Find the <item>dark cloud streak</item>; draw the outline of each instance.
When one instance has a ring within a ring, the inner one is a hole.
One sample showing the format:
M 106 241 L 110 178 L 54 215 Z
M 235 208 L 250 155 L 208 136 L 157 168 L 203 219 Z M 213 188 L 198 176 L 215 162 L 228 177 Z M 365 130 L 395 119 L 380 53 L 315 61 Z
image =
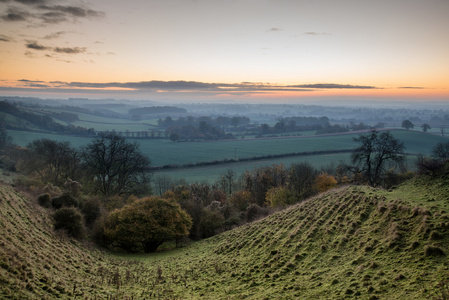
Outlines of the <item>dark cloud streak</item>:
M 62 48 L 56 47 L 52 49 L 54 50 L 53 51 L 58 53 L 73 54 L 77 54 L 86 52 L 86 48 L 84 47 L 80 47 L 66 48 L 68 47 Z
M 4 13 L 0 17 L 2 20 L 11 22 L 26 21 L 30 22 L 33 26 L 37 24 L 32 23 L 37 20 L 45 24 L 57 24 L 83 18 L 97 18 L 104 17 L 105 13 L 100 11 L 93 10 L 82 6 L 70 5 L 50 5 L 56 1 L 44 0 L 16 0 L 13 2 L 22 4 L 24 9 L 20 9 L 10 5 Z M 1 1 L 1 2 L 8 3 L 12 1 Z
M 26 48 L 34 50 L 43 51 L 43 50 L 52 51 L 56 53 L 71 54 L 77 54 L 84 53 L 88 50 L 84 47 L 53 47 L 45 46 L 40 44 L 36 41 L 27 41 L 26 46 Z
M 121 82 L 98 83 L 74 82 L 51 82 L 50 84 L 55 84 L 61 87 L 80 88 L 95 88 L 99 89 L 114 88 L 120 88 L 138 90 L 150 90 L 193 91 L 214 91 L 227 92 L 250 91 L 295 91 L 299 92 L 306 91 L 312 91 L 328 89 L 378 89 L 377 87 L 371 86 L 363 86 L 344 84 L 313 84 L 291 85 L 284 86 L 282 85 L 274 85 L 266 83 L 256 83 L 246 82 L 230 84 L 224 83 L 208 83 L 193 81 L 155 81 L 130 82 L 120 83 Z
M 26 47 L 29 49 L 37 50 L 39 51 L 52 49 L 50 47 L 44 46 L 35 41 L 27 41 Z
M 26 5 L 41 5 L 46 3 L 48 1 L 44 0 L 14 0 L 15 2 L 20 3 Z
M 63 31 L 59 31 L 59 32 L 52 33 L 45 36 L 44 39 L 56 39 L 62 36 L 68 32 Z
M 322 89 L 378 89 L 377 87 L 371 86 L 347 85 L 349 84 L 305 84 L 303 85 L 293 85 L 288 87 L 292 87 L 305 88 Z
M 5 35 L 0 34 L 0 41 L 3 42 L 12 42 L 15 41 L 11 38 Z
M 7 9 L 6 14 L 1 16 L 1 19 L 8 22 L 16 22 L 27 21 L 30 16 L 32 16 L 29 12 L 12 7 Z

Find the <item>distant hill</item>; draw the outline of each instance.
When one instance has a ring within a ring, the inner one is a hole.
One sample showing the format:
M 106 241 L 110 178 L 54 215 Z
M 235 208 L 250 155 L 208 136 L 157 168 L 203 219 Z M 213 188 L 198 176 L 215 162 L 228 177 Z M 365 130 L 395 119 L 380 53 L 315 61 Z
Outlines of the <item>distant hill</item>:
M 449 278 L 449 200 L 448 174 L 438 178 L 415 178 L 390 191 L 361 186 L 348 186 L 320 195 L 260 220 L 221 234 L 210 239 L 192 243 L 186 247 L 149 255 L 112 255 L 53 232 L 48 213 L 33 201 L 5 185 L 0 186 L 0 293 L 3 298 L 21 299 L 68 298 L 77 296 L 90 299 L 141 299 L 146 298 L 221 299 L 442 299 L 447 286 L 439 284 Z
M 54 113 L 41 113 L 11 103 L 7 101 L 0 101 L 0 112 L 2 125 L 7 129 L 15 130 L 36 131 L 45 131 L 63 133 L 61 134 L 75 135 L 90 136 L 94 134 L 93 130 L 84 128 L 79 126 L 61 124 L 55 121 L 55 119 L 59 119 L 64 123 L 70 123 L 78 120 L 78 116 L 75 114 L 66 112 Z

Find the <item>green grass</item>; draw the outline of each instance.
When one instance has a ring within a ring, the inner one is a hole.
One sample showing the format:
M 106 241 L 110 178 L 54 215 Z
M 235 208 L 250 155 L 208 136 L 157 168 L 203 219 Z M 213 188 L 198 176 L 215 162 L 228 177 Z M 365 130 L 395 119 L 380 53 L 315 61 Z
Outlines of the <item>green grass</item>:
M 156 171 L 152 174 L 155 176 L 167 176 L 175 180 L 184 180 L 189 183 L 199 182 L 213 184 L 228 170 L 233 170 L 238 176 L 246 171 L 251 171 L 258 168 L 275 164 L 282 164 L 286 167 L 288 167 L 295 163 L 309 162 L 309 163 L 318 170 L 329 166 L 334 163 L 335 166 L 342 162 L 350 163 L 350 153 L 345 153 L 343 154 L 317 155 L 313 156 L 289 157 L 275 159 L 261 160 L 249 162 L 223 164 L 212 166 L 177 169 L 173 169 Z
M 0 186 L 0 293 L 4 298 L 50 299 L 54 298 L 139 299 L 147 298 L 179 299 L 438 299 L 443 289 L 438 284 L 449 277 L 448 247 L 449 243 L 448 189 L 440 185 L 448 179 L 419 178 L 407 182 L 390 192 L 362 186 L 343 187 L 320 195 L 260 220 L 199 242 L 192 242 L 186 247 L 145 255 L 112 254 L 100 251 L 52 232 L 47 212 L 7 186 Z M 430 191 L 435 199 L 431 202 L 427 201 Z
M 151 158 L 153 166 L 173 164 L 183 164 L 219 160 L 241 158 L 245 158 L 257 156 L 276 155 L 287 153 L 313 151 L 334 150 L 351 149 L 357 147 L 357 143 L 353 142 L 352 138 L 358 136 L 358 134 L 346 134 L 348 135 L 326 136 L 315 136 L 297 137 L 273 139 L 247 139 L 223 141 L 197 142 L 189 142 L 175 143 L 165 139 L 129 140 L 138 142 L 142 152 Z M 407 153 L 430 155 L 432 149 L 439 141 L 448 141 L 444 137 L 432 135 L 414 131 L 396 130 L 392 132 L 394 136 L 404 142 Z M 84 138 L 29 132 L 9 131 L 9 134 L 13 137 L 13 141 L 20 146 L 25 146 L 34 139 L 45 137 L 57 140 L 68 140 L 76 147 L 89 143 L 89 139 Z

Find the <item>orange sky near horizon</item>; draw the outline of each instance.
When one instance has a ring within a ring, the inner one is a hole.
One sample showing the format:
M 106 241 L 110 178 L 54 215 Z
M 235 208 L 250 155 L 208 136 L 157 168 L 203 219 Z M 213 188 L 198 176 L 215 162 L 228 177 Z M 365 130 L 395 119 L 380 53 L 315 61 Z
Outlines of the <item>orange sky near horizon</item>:
M 0 96 L 21 95 L 41 97 L 78 97 L 186 101 L 205 100 L 297 101 L 320 99 L 358 99 L 412 101 L 449 101 L 449 0 L 381 0 L 373 2 L 345 0 L 340 1 L 322 0 L 311 1 L 269 0 L 178 0 L 156 1 L 133 0 L 125 2 L 115 2 L 100 0 L 87 4 L 78 0 L 38 0 L 34 1 L 2 0 L 0 6 Z

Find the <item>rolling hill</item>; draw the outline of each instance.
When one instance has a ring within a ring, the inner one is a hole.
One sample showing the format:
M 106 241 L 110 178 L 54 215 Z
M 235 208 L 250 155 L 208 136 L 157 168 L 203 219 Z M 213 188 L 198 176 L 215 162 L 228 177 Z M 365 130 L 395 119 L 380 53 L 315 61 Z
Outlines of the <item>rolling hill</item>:
M 78 242 L 52 230 L 48 211 L 36 205 L 34 201 L 5 185 L 0 186 L 0 296 L 7 299 L 44 299 L 80 297 L 90 299 L 272 299 L 423 299 L 447 299 L 449 271 L 449 200 L 448 174 L 439 178 L 417 177 L 390 191 L 361 186 L 347 186 L 320 195 L 281 211 L 268 217 L 199 242 L 194 242 L 184 247 L 147 255 L 114 254 L 99 250 L 87 243 Z

